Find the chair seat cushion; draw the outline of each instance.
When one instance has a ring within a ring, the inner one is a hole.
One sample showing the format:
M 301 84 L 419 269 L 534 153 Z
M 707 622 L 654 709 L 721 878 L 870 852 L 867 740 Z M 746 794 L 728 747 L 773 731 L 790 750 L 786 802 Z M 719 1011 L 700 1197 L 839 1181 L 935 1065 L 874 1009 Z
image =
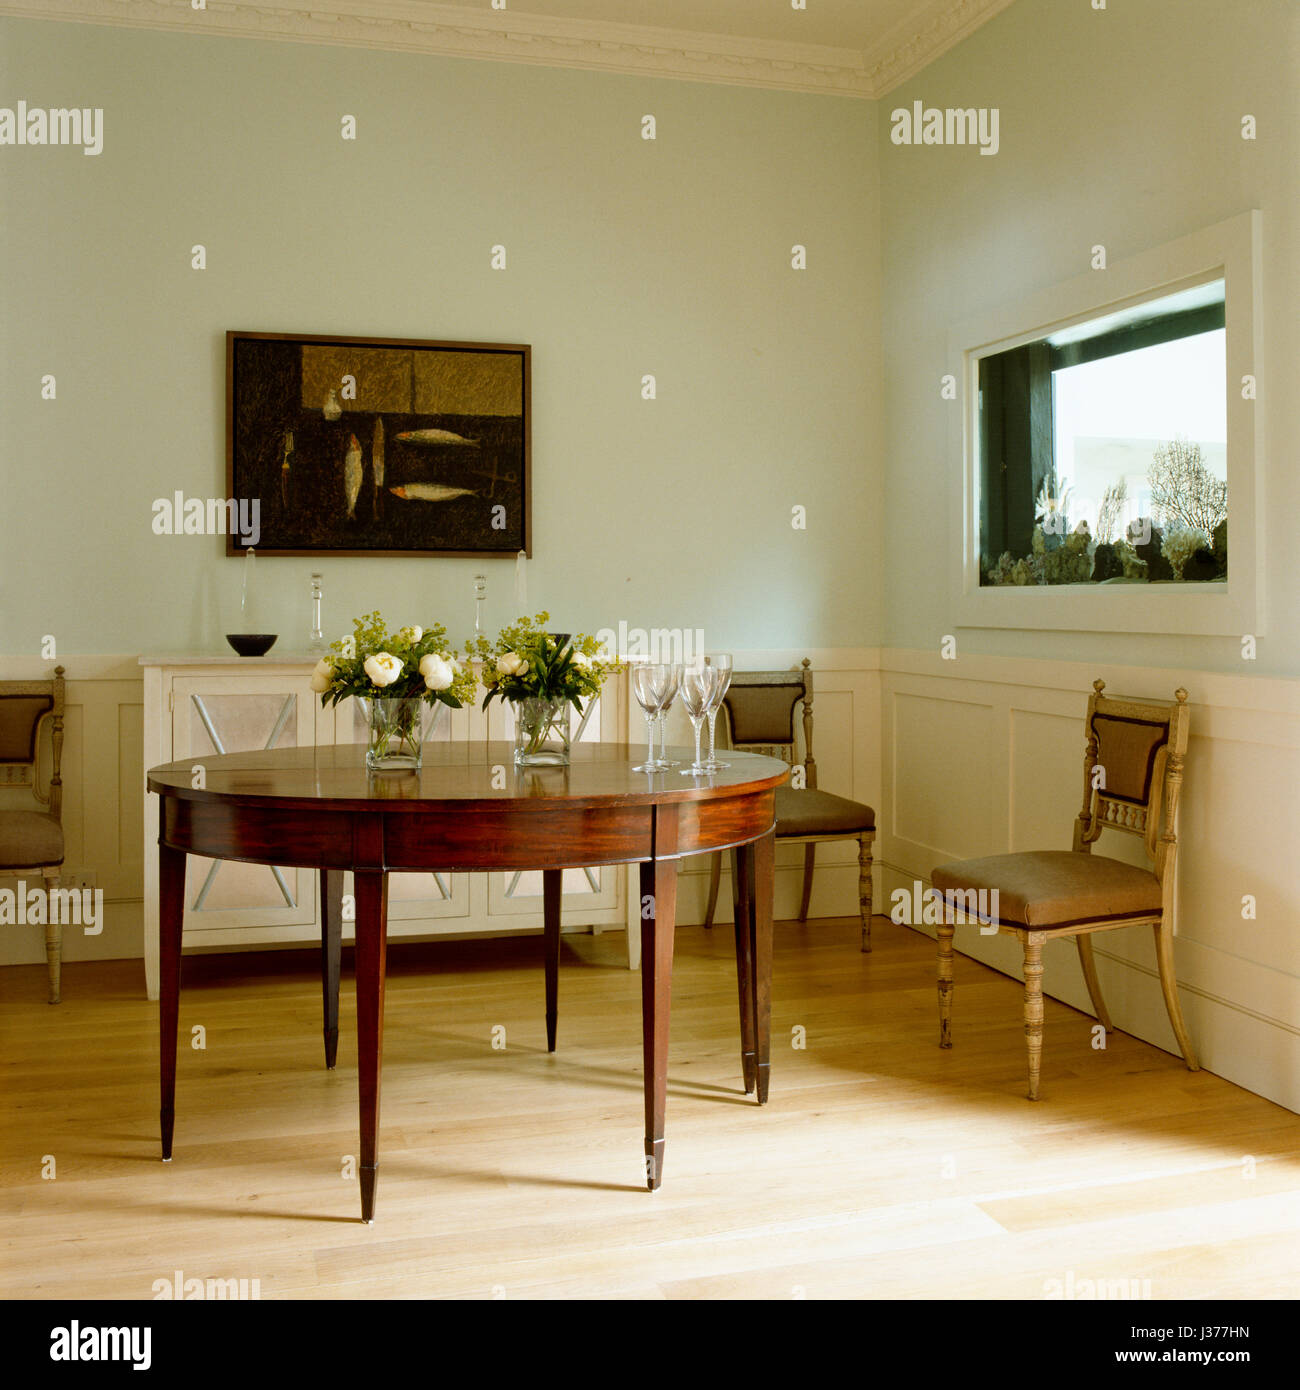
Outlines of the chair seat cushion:
M 933 870 L 932 885 L 959 908 L 963 900 L 950 897 L 953 890 L 998 891 L 996 911 L 988 898 L 983 909 L 1002 924 L 1045 930 L 1065 928 L 1087 922 L 1119 919 L 1145 914 L 1158 915 L 1162 908 L 1162 889 L 1153 872 L 1110 858 L 1076 851 L 1037 851 L 987 857 L 949 863 Z
M 25 868 L 60 865 L 64 857 L 64 840 L 61 825 L 53 815 L 23 810 L 0 811 L 0 868 Z
M 779 838 L 809 835 L 848 835 L 875 829 L 875 813 L 871 807 L 827 792 L 809 788 L 794 788 L 784 785 L 777 788 L 775 794 L 776 833 Z

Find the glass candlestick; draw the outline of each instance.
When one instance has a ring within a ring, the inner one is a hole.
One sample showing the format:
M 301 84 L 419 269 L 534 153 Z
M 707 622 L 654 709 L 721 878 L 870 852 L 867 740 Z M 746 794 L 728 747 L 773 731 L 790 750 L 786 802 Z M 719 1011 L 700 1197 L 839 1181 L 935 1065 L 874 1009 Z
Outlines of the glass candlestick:
M 481 635 L 483 631 L 482 622 L 482 611 L 486 593 L 486 576 L 482 574 L 474 575 L 475 613 L 475 636 Z
M 327 648 L 322 629 L 322 575 L 315 571 L 311 576 L 311 626 L 308 647 L 309 652 L 315 654 L 323 653 Z

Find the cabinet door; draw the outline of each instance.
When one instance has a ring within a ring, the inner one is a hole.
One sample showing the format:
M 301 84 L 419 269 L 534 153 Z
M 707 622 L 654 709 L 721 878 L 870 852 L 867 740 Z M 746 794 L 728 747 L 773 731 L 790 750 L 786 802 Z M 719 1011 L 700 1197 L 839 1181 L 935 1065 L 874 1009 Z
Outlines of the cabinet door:
M 172 681 L 172 758 L 202 760 L 207 755 L 311 745 L 316 741 L 317 697 L 311 692 L 308 674 L 287 673 L 282 675 L 248 673 L 234 676 L 212 674 L 178 677 Z M 317 874 L 312 870 L 210 860 L 190 855 L 187 868 L 186 935 L 203 933 L 209 945 L 254 940 L 271 942 L 303 939 L 302 926 L 316 922 Z

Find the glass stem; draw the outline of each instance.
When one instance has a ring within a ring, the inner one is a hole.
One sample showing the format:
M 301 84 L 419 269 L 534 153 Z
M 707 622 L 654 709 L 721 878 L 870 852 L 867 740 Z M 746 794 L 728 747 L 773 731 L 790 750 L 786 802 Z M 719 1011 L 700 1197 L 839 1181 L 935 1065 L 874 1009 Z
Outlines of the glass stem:
M 711 765 L 715 760 L 715 729 L 717 714 L 716 708 L 708 713 L 708 753 L 707 760 Z
M 698 717 L 692 717 L 695 745 L 695 768 L 701 767 L 701 749 L 702 719 Z
M 647 726 L 648 745 L 647 764 L 651 764 L 655 761 L 654 756 L 654 714 L 646 710 L 645 715 Z

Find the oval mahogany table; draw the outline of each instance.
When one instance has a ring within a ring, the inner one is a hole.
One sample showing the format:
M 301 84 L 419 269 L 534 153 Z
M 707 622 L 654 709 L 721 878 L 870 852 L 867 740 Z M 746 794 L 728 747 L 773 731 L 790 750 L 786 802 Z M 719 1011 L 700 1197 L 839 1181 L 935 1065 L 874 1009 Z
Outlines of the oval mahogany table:
M 709 850 L 732 849 L 742 1069 L 746 1092 L 766 1101 L 768 1084 L 775 788 L 787 779 L 788 767 L 775 759 L 729 750 L 726 770 L 703 776 L 635 773 L 645 749 L 602 743 L 577 745 L 569 767 L 516 769 L 510 743 L 426 744 L 421 772 L 367 774 L 361 745 L 324 746 L 192 758 L 151 769 L 146 785 L 160 796 L 159 843 L 161 1134 L 164 1161 L 172 1155 L 186 855 L 320 870 L 326 1063 L 333 1067 L 336 1042 L 343 870 L 354 873 L 361 1219 L 374 1220 L 386 953 L 387 874 L 399 871 L 542 870 L 548 1049 L 555 1046 L 562 871 L 566 868 L 640 863 L 646 1184 L 653 1191 L 662 1180 L 670 988 L 676 901 L 676 859 Z

